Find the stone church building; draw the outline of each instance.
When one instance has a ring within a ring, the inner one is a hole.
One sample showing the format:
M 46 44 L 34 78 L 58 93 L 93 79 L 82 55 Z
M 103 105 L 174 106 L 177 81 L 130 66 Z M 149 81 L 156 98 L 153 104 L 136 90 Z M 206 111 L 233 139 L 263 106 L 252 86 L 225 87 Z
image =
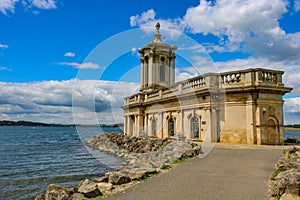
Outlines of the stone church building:
M 175 52 L 177 47 L 166 44 L 161 39 L 161 35 L 159 31 L 160 26 L 158 22 L 156 26 L 157 31 L 155 35 L 154 40 L 139 50 L 141 57 L 140 92 L 124 99 L 124 133 L 128 135 L 164 138 L 170 138 L 183 137 L 191 141 L 197 141 L 209 143 L 219 142 L 226 143 L 269 144 L 284 144 L 283 105 L 283 95 L 291 91 L 293 88 L 285 87 L 282 81 L 283 71 L 272 70 L 259 68 L 252 68 L 244 70 L 232 71 L 220 73 L 208 73 L 183 81 L 175 83 L 175 62 L 176 56 Z

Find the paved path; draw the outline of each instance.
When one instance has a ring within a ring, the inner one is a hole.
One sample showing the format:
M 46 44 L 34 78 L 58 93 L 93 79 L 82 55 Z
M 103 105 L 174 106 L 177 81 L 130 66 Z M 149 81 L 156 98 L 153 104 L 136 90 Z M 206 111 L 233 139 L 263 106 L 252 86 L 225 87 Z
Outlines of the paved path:
M 274 165 L 279 158 L 283 151 L 283 147 L 269 147 L 239 146 L 217 145 L 206 157 L 202 158 L 197 157 L 179 165 L 175 166 L 167 172 L 159 174 L 121 193 L 112 196 L 109 200 L 203 200 L 253 200 L 268 199 L 266 195 L 267 189 L 267 182 L 274 169 Z

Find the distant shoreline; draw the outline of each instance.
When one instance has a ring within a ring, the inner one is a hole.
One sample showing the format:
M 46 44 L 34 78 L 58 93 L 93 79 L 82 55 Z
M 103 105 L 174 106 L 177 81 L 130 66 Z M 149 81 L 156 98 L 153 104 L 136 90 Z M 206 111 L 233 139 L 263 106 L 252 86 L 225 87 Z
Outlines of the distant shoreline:
M 284 127 L 284 130 L 300 130 L 300 128 L 288 127 Z
M 99 124 L 101 125 L 95 124 L 58 124 L 50 123 L 52 124 L 46 123 L 37 122 L 27 121 L 16 121 L 0 120 L 0 126 L 24 126 L 41 127 L 73 127 L 77 126 L 86 127 L 106 127 L 119 128 L 123 128 L 123 124 Z

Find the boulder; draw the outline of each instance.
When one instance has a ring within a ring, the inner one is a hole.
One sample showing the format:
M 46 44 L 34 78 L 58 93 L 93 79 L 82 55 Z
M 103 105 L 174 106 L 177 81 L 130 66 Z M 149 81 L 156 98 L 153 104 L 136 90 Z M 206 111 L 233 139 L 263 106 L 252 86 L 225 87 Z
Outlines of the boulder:
M 42 194 L 40 194 L 36 196 L 35 199 L 36 200 L 45 200 L 45 196 Z
M 282 195 L 280 199 L 281 200 L 300 200 L 300 196 L 298 195 L 290 194 L 286 194 L 286 193 Z
M 73 190 L 57 185 L 53 184 L 50 184 L 47 189 L 46 195 L 45 196 L 45 200 L 58 200 L 56 199 L 65 200 L 69 200 L 71 195 L 73 192 Z
M 77 191 L 82 194 L 86 197 L 90 198 L 100 196 L 102 194 L 99 189 L 97 185 L 98 184 L 89 179 L 85 179 L 84 181 L 81 181 L 77 187 Z
M 300 173 L 298 170 L 294 169 L 291 169 L 286 171 L 279 173 L 275 179 L 276 180 L 278 180 L 277 187 L 279 194 L 283 194 L 284 193 L 298 195 L 299 193 L 300 177 Z
M 110 183 L 114 185 L 119 185 L 127 183 L 131 181 L 130 176 L 129 178 L 127 173 L 119 172 L 109 172 L 108 175 L 109 173 L 108 183 Z
M 108 192 L 106 191 L 111 191 L 113 187 L 114 186 L 110 183 L 105 183 L 101 182 L 103 183 L 97 183 L 97 186 L 101 193 Z
M 70 200 L 87 200 L 87 198 L 85 198 L 83 194 L 78 193 L 74 193 L 71 197 Z

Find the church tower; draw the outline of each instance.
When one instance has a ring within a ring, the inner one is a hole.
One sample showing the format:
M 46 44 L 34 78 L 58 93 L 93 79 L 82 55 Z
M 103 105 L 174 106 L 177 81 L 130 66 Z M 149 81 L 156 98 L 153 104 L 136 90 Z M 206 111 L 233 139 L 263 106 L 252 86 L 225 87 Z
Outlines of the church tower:
M 139 50 L 139 52 L 141 55 L 140 62 L 141 60 L 141 75 L 140 79 L 141 85 L 140 90 L 141 92 L 148 91 L 155 89 L 163 88 L 175 83 L 175 52 L 177 48 L 176 46 L 171 46 L 167 44 L 162 42 L 160 31 L 159 33 L 160 26 L 159 22 L 156 25 L 156 33 L 154 36 L 154 40 Z

